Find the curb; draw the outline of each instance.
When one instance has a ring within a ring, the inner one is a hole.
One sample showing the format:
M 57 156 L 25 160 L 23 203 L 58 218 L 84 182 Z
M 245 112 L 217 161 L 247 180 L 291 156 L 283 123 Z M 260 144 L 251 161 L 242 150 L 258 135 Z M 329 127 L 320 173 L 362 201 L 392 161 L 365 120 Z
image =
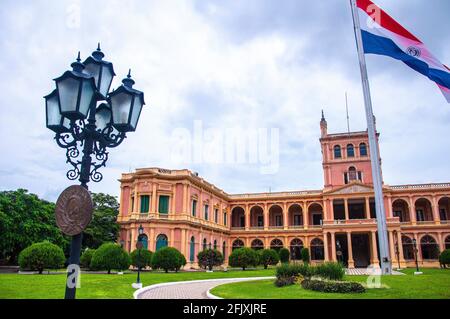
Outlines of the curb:
M 178 281 L 165 283 L 161 283 L 148 286 L 141 288 L 137 290 L 133 293 L 133 299 L 139 299 L 139 295 L 147 291 L 162 287 L 180 284 L 186 284 L 199 282 L 203 282 L 226 281 L 235 282 L 244 281 L 261 280 L 272 279 L 276 277 L 271 276 L 269 277 L 252 277 L 230 278 L 222 278 L 210 279 L 200 280 L 182 281 Z M 206 293 L 208 299 L 223 299 L 216 296 L 209 292 L 210 288 Z M 225 284 L 228 282 L 224 282 L 217 285 Z

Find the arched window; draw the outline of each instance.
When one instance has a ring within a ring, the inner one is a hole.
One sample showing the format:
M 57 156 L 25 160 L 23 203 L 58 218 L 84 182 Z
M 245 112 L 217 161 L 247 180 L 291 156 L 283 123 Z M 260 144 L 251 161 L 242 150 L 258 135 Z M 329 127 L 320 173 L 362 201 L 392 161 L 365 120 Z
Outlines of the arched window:
M 168 239 L 166 235 L 164 234 L 159 234 L 156 239 L 156 250 L 159 250 L 160 248 L 167 247 L 168 245 Z
M 270 244 L 270 248 L 275 250 L 278 251 L 282 248 L 283 248 L 283 242 L 279 239 L 273 239 Z
M 316 238 L 311 241 L 310 249 L 311 253 L 311 260 L 324 260 L 324 245 L 322 240 L 318 238 Z
M 251 244 L 251 248 L 255 250 L 259 250 L 264 249 L 264 245 L 262 241 L 259 239 L 254 239 Z
M 360 143 L 359 147 L 360 155 L 361 156 L 367 156 L 367 147 L 365 143 Z
M 335 145 L 334 148 L 334 157 L 335 159 L 340 158 L 342 157 L 341 152 L 341 147 L 339 145 Z
M 420 245 L 421 245 L 422 257 L 424 260 L 437 259 L 438 259 L 439 253 L 439 249 L 435 239 L 429 235 L 425 235 L 421 240 Z
M 347 157 L 354 157 L 354 148 L 353 144 L 348 144 L 347 147 Z
M 404 258 L 406 260 L 413 260 L 414 258 L 414 246 L 412 241 L 411 238 L 410 238 L 406 236 L 402 236 L 402 243 Z
M 351 166 L 349 169 L 348 173 L 349 179 L 349 181 L 352 181 L 357 180 L 357 172 L 355 167 Z
M 450 249 L 450 236 L 447 236 L 445 239 L 445 249 Z
M 143 247 L 143 249 L 148 249 L 148 238 L 146 234 L 142 234 L 138 236 L 138 241 L 142 243 Z
M 190 262 L 194 262 L 195 260 L 195 240 L 194 236 L 192 236 L 190 242 Z
M 290 243 L 290 251 L 291 259 L 294 260 L 300 260 L 301 258 L 301 250 L 303 247 L 303 241 L 298 238 L 294 238 Z
M 203 240 L 203 250 L 206 250 L 207 248 L 207 241 L 205 237 Z
M 236 249 L 244 247 L 244 244 L 242 240 L 238 239 L 237 239 L 233 242 L 232 247 L 232 251 Z

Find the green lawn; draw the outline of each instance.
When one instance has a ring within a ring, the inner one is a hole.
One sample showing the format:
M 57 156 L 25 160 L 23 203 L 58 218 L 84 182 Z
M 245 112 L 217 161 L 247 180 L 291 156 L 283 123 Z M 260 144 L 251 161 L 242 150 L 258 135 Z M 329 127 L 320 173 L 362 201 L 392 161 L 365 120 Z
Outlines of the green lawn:
M 328 298 L 339 299 L 343 298 L 346 299 L 350 298 L 357 299 L 361 298 L 370 299 L 405 299 L 410 298 L 431 299 L 450 299 L 450 269 L 423 269 L 423 275 L 414 275 L 414 269 L 408 269 L 403 272 L 407 275 L 399 276 L 382 276 L 381 283 L 384 288 L 374 289 L 367 289 L 366 293 L 358 294 L 349 294 L 321 293 L 303 289 L 300 285 L 293 285 L 279 288 L 274 285 L 273 280 L 253 281 L 248 282 L 227 284 L 216 287 L 211 292 L 216 295 L 225 298 L 248 299 L 321 299 Z M 357 281 L 365 284 L 367 280 L 367 276 L 346 276 L 345 280 Z
M 26 275 L 24 274 L 0 274 L 0 299 L 13 298 L 23 299 L 30 298 L 36 299 L 43 298 L 59 299 L 64 297 L 66 274 L 60 274 Z M 133 298 L 133 293 L 135 290 L 130 285 L 136 281 L 136 273 L 120 275 L 114 274 L 85 274 L 81 273 L 81 286 L 77 291 L 77 298 L 86 298 L 90 299 L 105 298 Z M 241 271 L 237 270 L 231 270 L 227 272 L 219 271 L 214 271 L 213 273 L 201 272 L 183 272 L 177 273 L 147 272 L 141 273 L 141 282 L 146 286 L 157 283 L 179 281 L 221 278 L 244 277 L 274 276 L 274 268 L 266 270 L 262 269 Z

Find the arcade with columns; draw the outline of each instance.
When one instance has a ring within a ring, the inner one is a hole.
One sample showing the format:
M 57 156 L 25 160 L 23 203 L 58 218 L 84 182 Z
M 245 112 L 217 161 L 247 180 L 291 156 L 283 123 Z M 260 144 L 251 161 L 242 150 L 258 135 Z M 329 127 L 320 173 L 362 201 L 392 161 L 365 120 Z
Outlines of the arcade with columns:
M 304 247 L 309 249 L 312 263 L 341 260 L 348 268 L 373 266 L 379 268 L 377 228 L 367 131 L 331 134 L 327 130 L 327 122 L 322 114 L 320 125 L 321 135 L 320 140 L 324 178 L 324 188 L 319 190 L 261 193 L 229 194 L 189 170 L 171 170 L 159 168 L 143 168 L 121 175 L 120 213 L 117 220 L 120 225 L 120 244 L 128 251 L 135 250 L 140 224 L 144 229 L 144 234 L 140 235 L 145 247 L 153 251 L 165 246 L 172 246 L 181 251 L 188 261 L 187 268 L 197 268 L 197 253 L 204 248 L 214 248 L 223 252 L 226 262 L 232 250 L 243 246 L 255 249 L 287 247 L 290 251 L 292 260 L 301 259 L 300 250 Z M 450 183 L 435 183 L 415 185 L 388 185 L 383 183 L 383 191 L 391 259 L 394 267 L 415 267 L 415 248 L 419 264 L 424 267 L 439 267 L 438 256 L 441 251 L 450 248 Z

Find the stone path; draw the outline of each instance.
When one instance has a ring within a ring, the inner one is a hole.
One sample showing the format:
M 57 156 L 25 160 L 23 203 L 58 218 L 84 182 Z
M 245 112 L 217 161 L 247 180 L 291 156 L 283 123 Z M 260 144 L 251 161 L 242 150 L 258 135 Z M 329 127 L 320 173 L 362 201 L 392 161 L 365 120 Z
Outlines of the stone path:
M 376 270 L 375 269 L 357 268 L 347 268 L 346 270 L 346 274 L 349 275 L 381 275 L 381 271 L 380 269 Z M 392 275 L 404 275 L 404 274 L 398 271 L 392 270 Z
M 219 285 L 227 283 L 246 281 L 270 279 L 274 279 L 276 277 L 249 277 L 247 278 L 234 278 L 218 279 L 200 280 L 168 283 L 158 284 L 145 287 L 136 291 L 134 294 L 134 299 L 209 299 L 207 292 L 211 289 Z

